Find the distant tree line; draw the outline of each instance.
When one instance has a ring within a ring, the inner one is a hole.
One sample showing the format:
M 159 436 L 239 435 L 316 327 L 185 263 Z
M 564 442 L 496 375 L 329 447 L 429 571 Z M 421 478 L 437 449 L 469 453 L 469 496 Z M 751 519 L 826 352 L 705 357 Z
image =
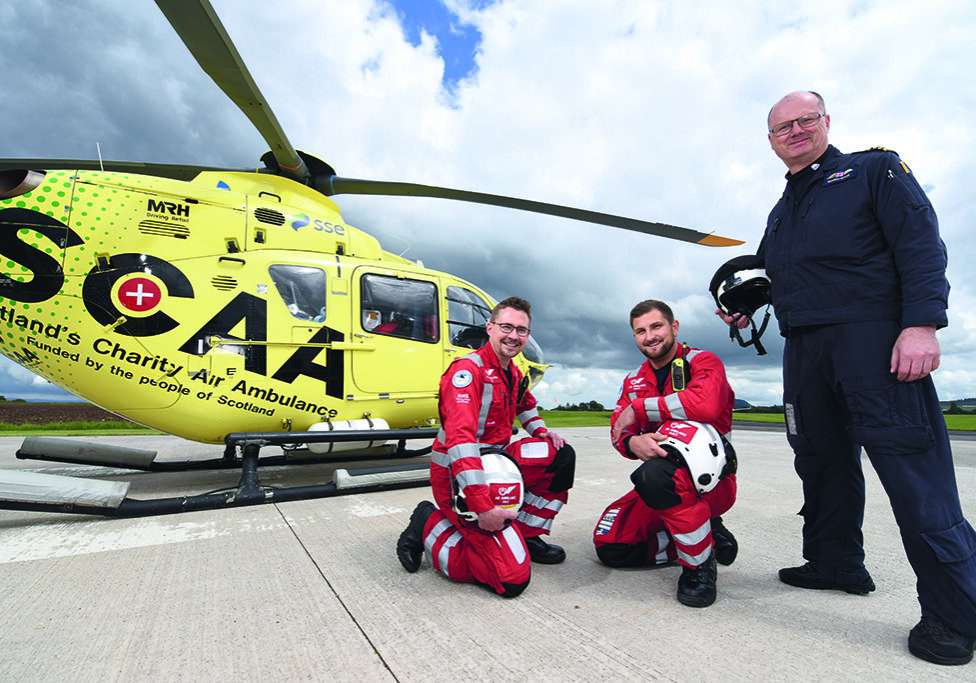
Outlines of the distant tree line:
M 577 404 L 561 404 L 556 406 L 553 410 L 560 411 L 572 411 L 595 412 L 602 412 L 607 410 L 603 405 L 596 401 L 590 401 Z
M 737 408 L 736 407 L 735 412 L 742 413 L 773 414 L 784 414 L 785 411 L 783 405 L 767 406 L 750 406 L 749 407 Z
M 0 396 L 0 402 L 7 402 L 24 403 L 27 401 L 24 399 L 11 399 L 8 401 L 4 396 Z

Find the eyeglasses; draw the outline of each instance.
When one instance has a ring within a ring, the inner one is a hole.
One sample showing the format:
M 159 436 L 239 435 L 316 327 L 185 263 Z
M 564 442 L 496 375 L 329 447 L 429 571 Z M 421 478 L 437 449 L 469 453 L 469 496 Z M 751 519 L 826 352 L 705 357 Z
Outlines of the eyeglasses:
M 517 327 L 507 323 L 492 323 L 495 325 L 505 334 L 510 334 L 514 332 L 520 337 L 527 337 L 530 333 L 530 328 L 521 326 Z
M 802 129 L 806 129 L 814 127 L 818 122 L 820 118 L 824 117 L 825 113 L 811 113 L 792 120 L 780 123 L 772 127 L 769 131 L 772 135 L 779 137 L 789 134 L 792 131 L 794 123 L 798 123 Z

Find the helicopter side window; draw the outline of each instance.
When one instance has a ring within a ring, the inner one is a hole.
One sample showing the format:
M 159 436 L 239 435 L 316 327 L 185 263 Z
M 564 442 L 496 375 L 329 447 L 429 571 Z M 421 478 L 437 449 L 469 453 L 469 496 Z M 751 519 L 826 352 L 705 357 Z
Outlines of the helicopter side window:
M 435 343 L 439 338 L 438 300 L 436 286 L 430 282 L 369 274 L 364 276 L 361 281 L 362 314 L 361 323 L 365 330 L 371 333 Z
M 326 273 L 319 268 L 304 266 L 282 265 L 270 265 L 269 273 L 278 293 L 294 318 L 316 322 L 324 322 L 326 318 Z
M 448 327 L 451 344 L 458 347 L 476 349 L 484 345 L 488 340 L 486 325 L 490 318 L 491 308 L 481 297 L 468 289 L 456 286 L 449 286 L 447 290 L 448 310 Z
M 448 326 L 451 344 L 458 347 L 478 349 L 488 342 L 486 324 L 490 320 L 491 308 L 480 296 L 468 289 L 450 285 L 447 289 L 448 311 Z M 544 364 L 542 349 L 534 339 L 529 337 L 522 352 L 527 359 L 538 364 Z

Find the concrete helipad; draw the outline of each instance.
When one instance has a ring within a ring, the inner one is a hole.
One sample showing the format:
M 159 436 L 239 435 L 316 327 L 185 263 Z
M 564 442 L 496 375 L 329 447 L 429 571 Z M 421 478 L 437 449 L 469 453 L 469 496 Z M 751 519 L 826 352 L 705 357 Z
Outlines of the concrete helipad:
M 976 680 L 976 665 L 942 668 L 916 659 L 907 652 L 906 635 L 920 617 L 913 582 L 886 497 L 869 465 L 865 538 L 868 567 L 879 589 L 869 596 L 798 590 L 777 582 L 777 568 L 800 563 L 800 488 L 782 432 L 737 429 L 732 437 L 740 458 L 739 501 L 724 521 L 740 542 L 739 559 L 730 567 L 719 567 L 719 600 L 709 609 L 690 609 L 674 600 L 679 567 L 626 571 L 608 569 L 597 562 L 591 543 L 592 527 L 605 506 L 628 489 L 632 464 L 610 450 L 605 428 L 560 429 L 578 451 L 577 482 L 551 536 L 569 552 L 564 565 L 533 567 L 532 583 L 521 597 L 506 601 L 472 585 L 453 584 L 427 567 L 408 575 L 395 559 L 394 544 L 416 502 L 430 495 L 422 488 L 131 520 L 0 510 L 0 681 L 258 680 L 457 681 L 597 681 Z M 237 484 L 235 471 L 160 474 L 17 460 L 14 455 L 22 439 L 0 438 L 0 468 L 133 481 L 129 496 L 156 497 L 201 493 Z M 220 457 L 221 449 L 164 437 L 106 437 L 91 440 L 152 450 L 179 457 Z M 976 440 L 954 440 L 958 481 L 968 519 L 976 521 Z M 311 466 L 261 469 L 262 483 L 329 481 L 331 467 Z

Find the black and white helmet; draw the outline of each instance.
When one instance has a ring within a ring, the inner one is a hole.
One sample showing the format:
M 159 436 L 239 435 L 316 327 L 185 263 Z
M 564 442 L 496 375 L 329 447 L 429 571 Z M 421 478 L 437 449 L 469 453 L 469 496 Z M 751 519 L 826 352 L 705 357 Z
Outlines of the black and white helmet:
M 665 440 L 658 442 L 659 446 L 675 459 L 683 463 L 689 469 L 696 490 L 702 493 L 710 492 L 723 478 L 737 471 L 737 458 L 731 443 L 717 430 L 709 424 L 687 421 L 666 421 L 657 431 L 667 436 Z
M 744 255 L 732 259 L 720 266 L 711 280 L 709 289 L 717 305 L 721 311 L 730 316 L 738 313 L 749 319 L 752 325 L 752 339 L 747 342 L 742 339 L 736 326 L 730 325 L 730 339 L 736 339 L 743 348 L 754 344 L 760 356 L 766 353 L 759 340 L 766 328 L 770 314 L 767 308 L 762 324 L 757 328 L 753 316 L 757 310 L 772 303 L 771 282 L 765 273 L 763 260 L 757 255 Z
M 491 447 L 484 447 L 481 452 L 482 467 L 484 472 L 485 483 L 488 487 L 491 500 L 497 506 L 505 509 L 517 511 L 521 508 L 524 498 L 524 485 L 520 468 L 511 455 L 503 449 Z M 452 505 L 457 516 L 468 522 L 476 522 L 479 516 L 469 508 L 462 489 L 456 480 L 452 478 Z

